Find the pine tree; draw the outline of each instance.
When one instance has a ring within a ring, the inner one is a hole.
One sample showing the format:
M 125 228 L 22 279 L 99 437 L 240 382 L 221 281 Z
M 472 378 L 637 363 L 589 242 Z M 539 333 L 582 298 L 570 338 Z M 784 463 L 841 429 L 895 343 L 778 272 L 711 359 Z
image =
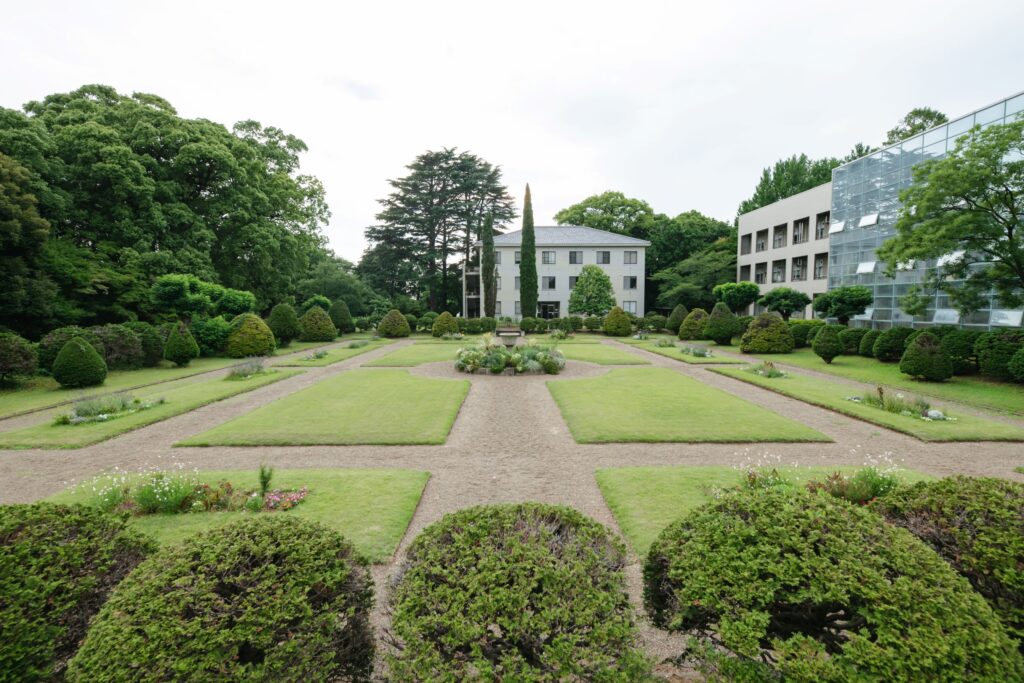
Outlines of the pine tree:
M 493 226 L 493 216 L 489 213 L 486 218 L 481 232 L 482 242 L 481 269 L 482 285 L 484 301 L 484 316 L 489 317 L 495 317 L 496 299 L 496 279 Z
M 525 318 L 536 317 L 537 311 L 538 285 L 538 279 L 536 263 L 536 250 L 532 204 L 530 189 L 528 183 L 525 192 L 521 241 L 520 280 L 521 316 Z

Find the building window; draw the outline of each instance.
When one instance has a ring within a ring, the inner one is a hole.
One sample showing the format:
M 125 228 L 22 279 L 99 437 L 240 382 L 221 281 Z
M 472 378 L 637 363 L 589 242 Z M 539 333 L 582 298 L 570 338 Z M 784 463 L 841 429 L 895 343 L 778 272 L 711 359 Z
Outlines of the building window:
M 791 269 L 791 281 L 805 281 L 807 278 L 807 267 L 808 257 L 805 256 L 793 258 Z
M 502 280 L 500 276 L 499 276 L 495 278 L 496 284 L 496 290 L 501 290 L 502 286 L 501 285 L 501 280 Z
M 637 264 L 637 251 L 624 251 L 624 264 L 630 265 L 633 264 Z
M 596 251 L 596 264 L 610 264 L 610 251 Z
M 768 230 L 764 229 L 759 231 L 756 233 L 755 248 L 755 252 L 761 252 L 767 250 Z
M 622 307 L 624 312 L 636 314 L 637 310 L 637 301 L 622 301 L 623 305 Z
M 551 265 L 555 264 L 555 251 L 542 251 L 542 265 Z
M 521 262 L 521 251 L 515 251 L 514 254 L 514 263 L 516 264 L 520 264 Z
M 766 284 L 767 278 L 767 262 L 764 262 L 756 264 L 755 269 L 755 280 L 754 280 L 756 284 Z
M 571 290 L 574 288 L 578 279 L 578 276 L 570 276 L 568 277 L 569 289 Z
M 514 304 L 514 313 L 517 317 L 521 315 L 521 302 L 519 301 L 515 301 Z
M 583 251 L 569 251 L 569 263 L 576 265 L 583 263 Z
M 787 246 L 787 235 L 786 233 L 787 227 L 786 223 L 773 228 L 773 248 L 779 248 Z
M 772 262 L 772 283 L 780 283 L 786 281 L 786 260 L 777 260 Z
M 556 278 L 553 276 L 543 276 L 541 279 L 542 286 L 542 290 L 554 290 L 556 287 Z
M 748 234 L 741 237 L 740 247 L 740 251 L 741 255 L 751 254 L 752 244 L 752 234 Z
M 623 276 L 623 290 L 632 290 L 637 288 L 637 276 Z
M 500 265 L 501 263 L 501 252 L 499 251 L 495 251 L 494 254 L 494 261 L 495 265 Z
M 815 239 L 821 239 L 826 238 L 829 233 L 830 216 L 830 212 L 824 212 L 816 215 Z
M 740 267 L 739 281 L 750 281 L 751 277 L 751 269 L 750 265 L 744 265 Z
M 827 278 L 828 270 L 828 253 L 815 255 L 814 266 L 814 279 L 819 280 Z
M 521 290 L 520 289 L 520 284 L 521 280 L 520 276 L 515 276 L 514 281 L 514 289 L 517 291 Z
M 501 303 L 500 301 L 496 301 L 494 305 L 495 307 L 495 311 L 494 309 L 495 316 L 499 316 L 502 314 L 501 311 Z
M 805 218 L 793 222 L 793 238 L 792 242 L 794 245 L 804 243 L 809 240 L 809 218 Z

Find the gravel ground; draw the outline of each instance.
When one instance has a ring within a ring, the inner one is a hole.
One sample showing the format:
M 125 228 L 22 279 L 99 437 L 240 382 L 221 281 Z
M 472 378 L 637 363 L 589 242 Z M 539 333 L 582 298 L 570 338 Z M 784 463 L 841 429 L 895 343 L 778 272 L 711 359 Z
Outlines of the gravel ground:
M 826 465 L 860 465 L 873 457 L 886 456 L 907 467 L 940 476 L 954 473 L 1000 476 L 1024 481 L 1012 468 L 1024 464 L 1024 448 L 1018 443 L 929 444 L 725 377 L 617 342 L 604 342 L 650 360 L 654 366 L 668 368 L 807 424 L 832 438 L 835 443 L 742 445 L 718 444 L 575 444 L 544 382 L 601 375 L 612 367 L 570 361 L 560 377 L 461 375 L 448 362 L 427 364 L 409 370 L 417 375 L 471 379 L 471 389 L 445 446 L 351 446 L 172 448 L 172 444 L 341 372 L 354 368 L 412 342 L 405 340 L 323 368 L 311 368 L 299 375 L 83 449 L 60 451 L 0 451 L 0 503 L 33 501 L 115 466 L 129 470 L 178 461 L 206 469 L 254 468 L 263 461 L 278 467 L 393 467 L 423 469 L 433 473 L 397 555 L 421 529 L 447 513 L 470 505 L 531 500 L 569 505 L 616 530 L 615 521 L 601 496 L 593 474 L 596 468 L 647 465 L 743 464 L 776 459 L 785 464 Z M 641 620 L 644 643 L 658 659 L 678 653 L 679 643 Z M 373 568 L 379 598 L 375 624 L 382 631 L 386 626 L 386 579 L 394 566 L 393 562 Z M 627 570 L 631 596 L 638 609 L 641 605 L 640 560 L 634 556 Z M 12 428 L 13 421 L 3 421 L 0 430 Z

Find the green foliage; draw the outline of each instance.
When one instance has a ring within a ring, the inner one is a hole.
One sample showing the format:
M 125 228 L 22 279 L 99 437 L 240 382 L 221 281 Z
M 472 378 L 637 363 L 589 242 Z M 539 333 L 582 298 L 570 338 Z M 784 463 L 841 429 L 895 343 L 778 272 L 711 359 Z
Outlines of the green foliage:
M 261 318 L 254 314 L 249 313 L 236 317 L 231 323 L 231 329 L 225 349 L 225 354 L 232 358 L 240 358 L 252 356 L 264 356 L 271 355 L 276 347 L 275 339 L 271 330 Z M 321 313 L 326 317 L 326 313 L 321 309 Z
M 133 331 L 139 337 L 143 353 L 143 358 L 142 363 L 144 367 L 155 367 L 163 358 L 163 351 L 164 341 L 154 326 L 148 323 L 140 321 L 124 322 L 124 326 Z
M 502 680 L 507 681 L 648 681 L 650 664 L 640 648 L 637 629 L 630 609 L 623 570 L 627 560 L 624 547 L 604 527 L 572 509 L 535 503 L 471 507 L 448 515 L 425 529 L 412 543 L 396 575 L 401 577 L 391 596 L 392 630 L 401 645 L 390 659 L 391 676 L 398 681 Z
M 899 121 L 895 127 L 887 132 L 887 136 L 882 145 L 886 146 L 895 144 L 903 140 L 947 122 L 949 117 L 939 111 L 926 107 L 913 109 Z
M 741 336 L 745 333 L 755 316 L 743 315 L 745 316 L 738 316 L 737 319 L 738 335 Z
M 293 340 L 301 336 L 303 332 L 303 328 L 299 321 L 295 309 L 288 303 L 278 303 L 271 311 L 266 322 L 279 346 L 283 348 L 288 346 Z
M 717 300 L 724 302 L 732 311 L 742 311 L 760 298 L 760 290 L 757 284 L 747 281 L 742 282 L 728 282 L 714 286 L 712 293 Z
M 353 319 L 348 306 L 343 299 L 337 299 L 331 306 L 329 313 L 332 322 L 340 333 L 350 333 L 355 331 Z
M 216 356 L 223 353 L 232 329 L 230 323 L 221 316 L 209 317 L 202 316 L 193 319 L 190 328 L 191 333 L 199 347 L 201 356 Z
M 411 333 L 409 324 L 405 317 L 396 309 L 392 309 L 381 321 L 378 327 L 378 334 L 383 337 L 390 338 L 408 337 Z
M 1013 357 L 1024 345 L 1024 330 L 1001 330 L 981 334 L 976 341 L 974 348 L 980 370 L 983 375 L 997 379 L 1008 380 L 1013 378 L 1009 368 L 1010 361 Z
M 0 384 L 7 383 L 19 376 L 29 376 L 35 373 L 37 366 L 37 357 L 35 349 L 27 340 L 15 334 L 7 332 L 0 332 Z
M 869 288 L 858 285 L 835 288 L 816 297 L 812 303 L 813 310 L 824 318 L 836 318 L 841 325 L 847 325 L 851 317 L 862 315 L 873 302 L 873 293 Z
M 875 343 L 882 333 L 882 330 L 870 329 L 866 333 L 862 338 L 858 347 L 858 354 L 865 357 L 872 358 L 874 357 L 873 348 Z
M 300 340 L 307 342 L 322 342 L 333 341 L 337 336 L 338 332 L 326 310 L 319 305 L 313 305 L 308 308 L 299 321 L 301 331 Z
M 431 327 L 431 332 L 433 337 L 441 337 L 447 334 L 454 334 L 458 332 L 458 321 L 449 313 L 445 310 L 435 319 Z
M 0 621 L 3 625 L 4 638 L 0 648 L 0 680 L 4 683 L 63 680 L 64 670 L 85 634 L 90 620 L 106 600 L 109 592 L 147 555 L 155 549 L 153 542 L 128 528 L 126 517 L 109 515 L 96 508 L 39 503 L 32 505 L 0 505 L 0 595 Z
M 583 266 L 569 297 L 569 312 L 574 314 L 595 315 L 606 315 L 615 305 L 615 300 L 612 284 L 609 276 L 597 265 L 589 264 Z
M 538 279 L 536 264 L 536 250 L 534 220 L 531 195 L 528 183 L 525 190 L 521 234 L 521 255 L 519 268 L 520 276 L 520 286 L 521 316 L 526 317 L 534 317 L 537 313 Z
M 500 342 L 491 337 L 485 337 L 475 345 L 459 349 L 455 362 L 455 368 L 461 372 L 472 373 L 485 369 L 493 374 L 501 374 L 507 369 L 511 369 L 520 374 L 537 374 L 542 373 L 554 375 L 559 374 L 565 365 L 564 356 L 556 347 L 538 344 L 532 339 L 525 345 L 510 349 Z
M 842 334 L 848 330 L 844 326 L 838 325 L 826 325 L 816 332 L 812 345 L 813 351 L 827 363 L 830 364 L 834 358 L 842 354 L 844 351 L 845 346 L 842 340 Z
M 805 153 L 776 161 L 773 167 L 764 169 L 752 196 L 740 203 L 737 214 L 741 215 L 820 185 L 831 181 L 832 170 L 842 163 L 837 159 L 829 157 L 818 160 L 810 160 Z
M 492 214 L 488 213 L 480 232 L 482 241 L 480 262 L 480 270 L 483 312 L 486 317 L 494 317 L 495 313 L 497 296 L 497 280 L 494 245 L 494 227 Z
M 256 297 L 250 292 L 227 288 L 217 284 L 205 281 L 191 274 L 169 274 L 158 277 L 153 284 L 150 293 L 150 297 L 154 306 L 161 312 L 170 312 L 185 317 L 204 315 L 226 315 L 233 316 L 252 311 L 256 304 Z
M 677 335 L 680 340 L 695 340 L 702 339 L 703 331 L 708 315 L 704 309 L 700 308 L 695 308 L 690 311 L 680 326 Z
M 934 549 L 986 599 L 1014 637 L 1024 645 L 1024 573 L 1020 570 L 1024 562 L 1024 485 L 1002 479 L 955 476 L 932 482 L 921 482 L 899 490 L 877 502 L 875 509 L 889 521 L 908 530 Z
M 734 234 L 734 228 L 731 224 L 712 218 L 694 210 L 690 210 L 671 218 L 662 214 L 654 214 L 647 238 L 651 243 L 645 258 L 648 273 L 657 273 L 671 268 L 696 256 L 721 240 L 730 241 L 730 235 Z M 711 288 L 716 284 L 732 278 L 728 277 L 709 284 Z M 664 308 L 671 308 L 672 304 L 664 304 Z
M 639 238 L 647 239 L 654 220 L 654 212 L 648 203 L 639 199 L 628 198 L 621 192 L 610 191 L 589 197 L 578 203 L 564 209 L 555 214 L 555 221 L 561 225 L 577 225 Z
M 418 323 L 418 330 L 432 332 L 434 323 L 438 317 L 437 312 L 429 311 L 420 316 Z
M 691 634 L 708 646 L 713 636 L 721 647 L 700 650 L 703 667 L 727 680 L 845 681 L 1010 680 L 1024 676 L 1024 663 L 988 604 L 934 552 L 904 530 L 889 525 L 872 512 L 825 494 L 770 486 L 730 492 L 666 528 L 652 545 L 644 567 L 645 602 L 656 626 Z
M 102 384 L 106 378 L 107 372 L 107 367 L 103 359 L 90 344 L 80 337 L 73 337 L 64 346 L 58 354 L 53 364 L 52 374 L 55 380 L 64 387 L 75 388 L 93 386 Z
M 938 338 L 927 332 L 918 335 L 908 345 L 901 358 L 899 368 L 901 372 L 917 379 L 940 382 L 948 379 L 953 376 L 953 363 L 941 348 Z
M 179 545 L 164 546 L 120 584 L 93 622 L 86 639 L 67 670 L 71 683 L 91 681 L 240 680 L 368 680 L 375 652 L 369 615 L 373 600 L 372 582 L 365 562 L 342 535 L 322 525 L 278 512 L 250 518 L 192 536 Z
M 737 319 L 728 306 L 720 300 L 715 306 L 705 322 L 702 332 L 702 338 L 709 339 L 720 345 L 730 345 L 732 339 L 738 332 L 739 327 Z
M 778 313 L 764 312 L 755 317 L 748 326 L 741 339 L 741 351 L 745 353 L 791 353 L 794 348 L 794 338 L 787 324 Z
M 630 320 L 626 313 L 619 307 L 615 306 L 604 316 L 602 328 L 604 333 L 609 336 L 616 336 L 621 337 L 630 335 L 632 331 L 632 325 Z
M 125 325 L 109 324 L 109 325 L 93 327 L 89 330 L 100 340 L 104 350 L 103 357 L 109 370 L 132 370 L 142 368 L 145 357 L 141 341 L 137 334 Z
M 757 302 L 769 311 L 778 312 L 787 322 L 793 313 L 803 311 L 811 303 L 811 299 L 805 294 L 789 287 L 778 287 L 771 290 Z
M 1013 380 L 1020 383 L 1024 383 L 1024 345 L 1021 348 L 1017 350 L 1011 358 L 1007 366 L 1008 372 Z
M 839 338 L 843 346 L 843 353 L 849 355 L 854 355 L 859 352 L 860 344 L 863 338 L 869 331 L 867 328 L 848 328 L 840 332 Z
M 860 469 L 852 475 L 848 475 L 842 472 L 834 472 L 822 480 L 812 480 L 807 483 L 807 490 L 812 491 L 823 491 L 828 494 L 861 505 L 867 504 L 897 489 L 901 483 L 900 479 L 894 473 L 871 466 Z
M 86 330 L 76 326 L 67 326 L 52 330 L 41 339 L 38 349 L 39 368 L 52 372 L 53 363 L 59 353 L 70 339 L 77 337 L 81 337 L 88 343 L 102 356 L 105 352 L 102 343 L 92 330 Z
M 182 323 L 177 323 L 172 328 L 164 347 L 164 358 L 181 368 L 188 365 L 192 359 L 199 357 L 200 351 L 198 344 L 188 328 Z
M 687 308 L 681 304 L 677 304 L 673 309 L 668 317 L 666 324 L 666 328 L 670 333 L 677 334 L 683 322 L 686 318 L 688 314 Z
M 825 322 L 818 320 L 791 320 L 787 323 L 794 338 L 794 348 L 803 348 L 809 345 L 808 337 L 812 329 L 822 326 Z
M 872 347 L 872 351 L 875 358 L 884 362 L 895 362 L 901 359 L 906 348 L 906 340 L 913 331 L 911 328 L 901 327 L 895 327 L 884 331 L 879 336 Z
M 651 279 L 658 288 L 657 306 L 663 308 L 671 308 L 681 303 L 690 308 L 698 307 L 711 308 L 716 300 L 712 294 L 714 287 L 735 277 L 736 267 L 737 238 L 735 229 L 731 229 L 726 234 L 707 244 L 683 260 L 672 264 L 661 270 L 655 271 Z
M 654 331 L 660 331 L 666 329 L 667 319 L 665 316 L 657 314 L 649 314 L 644 317 L 645 326 Z M 573 329 L 576 330 L 580 329 L 573 324 Z M 581 325 L 583 321 L 580 319 Z
M 311 296 L 304 301 L 301 308 L 304 314 L 309 311 L 312 307 L 316 306 L 320 308 L 325 312 L 328 312 L 332 305 L 331 301 L 328 297 L 318 294 Z
M 251 292 L 228 288 L 221 288 L 220 295 L 214 299 L 214 313 L 218 315 L 234 316 L 253 311 L 256 306 L 256 297 Z

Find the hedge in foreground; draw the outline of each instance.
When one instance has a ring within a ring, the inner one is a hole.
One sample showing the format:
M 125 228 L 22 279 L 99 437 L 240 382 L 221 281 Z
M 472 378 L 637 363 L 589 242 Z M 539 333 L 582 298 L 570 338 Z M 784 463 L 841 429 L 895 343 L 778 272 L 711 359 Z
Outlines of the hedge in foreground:
M 81 337 L 73 337 L 64 346 L 58 354 L 53 363 L 52 371 L 53 377 L 62 387 L 77 388 L 100 385 L 105 381 L 108 372 L 107 367 L 103 359 L 93 346 L 88 343 Z
M 787 489 L 748 489 L 727 494 L 666 528 L 651 547 L 644 570 L 646 607 L 657 625 L 672 631 L 687 631 L 707 646 L 698 649 L 701 666 L 730 680 L 843 681 L 1020 680 L 1024 675 L 1022 657 L 986 602 L 941 557 L 905 530 L 889 525 L 871 511 L 825 494 Z M 716 637 L 722 650 L 707 645 Z
M 249 680 L 284 681 L 326 680 L 357 681 L 368 680 L 375 647 L 368 619 L 373 599 L 372 584 L 366 564 L 340 534 L 319 524 L 280 513 L 255 516 L 191 537 L 179 545 L 164 547 L 122 582 L 97 617 L 67 672 L 70 682 L 105 681 Z
M 74 326 L 65 326 L 51 331 L 42 338 L 37 349 L 39 367 L 48 371 L 52 371 L 52 367 L 57 355 L 70 339 L 77 337 L 83 337 L 102 357 L 104 353 L 103 344 L 93 331 Z
M 272 354 L 277 346 L 273 333 L 264 321 L 257 315 L 250 313 L 238 315 L 231 323 L 231 329 L 225 349 L 226 356 L 234 358 L 240 358 L 254 356 L 267 356 Z
M 532 503 L 473 507 L 451 514 L 424 530 L 413 542 L 397 575 L 400 579 L 392 594 L 392 627 L 398 646 L 390 666 L 393 680 L 410 681 L 500 680 L 519 681 L 644 681 L 650 665 L 640 649 L 622 570 L 626 562 L 625 548 L 601 525 L 570 508 Z
M 0 682 L 59 680 L 85 633 L 90 620 L 106 600 L 108 593 L 147 555 L 155 549 L 153 542 L 128 528 L 126 518 L 106 514 L 96 508 L 40 504 L 0 506 L 0 596 Z
M 327 342 L 332 341 L 338 336 L 338 331 L 327 312 L 318 305 L 313 305 L 304 313 L 299 321 L 301 332 L 300 339 L 305 342 Z
M 877 510 L 891 522 L 907 529 L 938 552 L 988 600 L 996 614 L 1024 648 L 1024 509 L 1024 484 L 997 478 L 975 478 L 955 476 L 932 482 L 920 482 L 883 497 L 875 505 Z
M 755 317 L 748 326 L 741 339 L 741 351 L 745 353 L 791 353 L 795 345 L 793 336 L 788 325 L 777 312 L 764 312 Z

